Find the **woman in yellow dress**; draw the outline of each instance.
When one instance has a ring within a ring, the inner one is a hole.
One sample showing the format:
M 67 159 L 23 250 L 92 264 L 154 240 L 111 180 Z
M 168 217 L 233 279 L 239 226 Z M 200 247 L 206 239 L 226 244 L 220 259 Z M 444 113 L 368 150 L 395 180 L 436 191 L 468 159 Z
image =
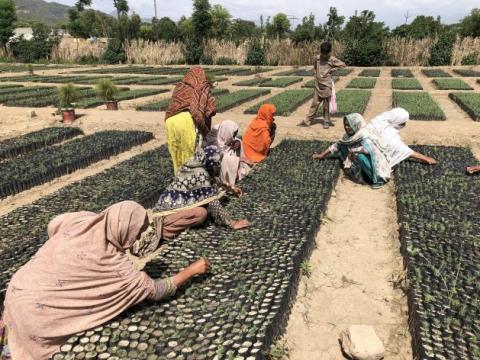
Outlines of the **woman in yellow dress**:
M 211 128 L 211 119 L 216 113 L 216 102 L 211 92 L 212 85 L 208 80 L 204 70 L 200 67 L 192 67 L 187 73 L 182 81 L 175 88 L 165 117 L 168 147 L 173 161 L 174 173 L 176 174 L 181 165 L 185 164 L 194 154 L 199 135 L 205 138 Z

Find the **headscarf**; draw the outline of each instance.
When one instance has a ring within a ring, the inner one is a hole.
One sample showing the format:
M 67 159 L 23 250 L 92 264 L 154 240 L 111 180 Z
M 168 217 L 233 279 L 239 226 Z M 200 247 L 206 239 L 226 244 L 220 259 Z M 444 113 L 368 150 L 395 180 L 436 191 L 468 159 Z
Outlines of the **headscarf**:
M 409 118 L 409 114 L 404 108 L 396 108 L 390 111 L 385 112 L 373 119 L 365 128 L 366 135 L 385 157 L 388 163 L 390 170 L 399 163 L 411 156 L 413 152 L 401 139 L 398 130 L 404 127 Z
M 204 149 L 199 149 L 191 159 L 185 164 L 181 166 L 174 180 L 161 195 L 153 210 L 154 215 L 172 213 L 185 209 L 199 206 L 210 202 L 217 199 L 222 195 L 215 183 L 215 177 L 218 173 L 220 164 L 220 154 L 216 146 L 208 146 Z
M 344 117 L 347 121 L 349 125 L 354 132 L 355 133 L 351 136 L 345 133 L 339 141 L 339 143 L 343 144 L 348 145 L 354 144 L 361 141 L 365 135 L 362 130 L 367 125 L 362 115 L 357 113 L 353 113 Z
M 234 186 L 237 180 L 241 180 L 245 176 L 248 171 L 243 168 L 248 167 L 240 160 L 243 153 L 243 145 L 237 151 L 232 149 L 230 146 L 233 140 L 241 142 L 241 140 L 235 137 L 235 136 L 239 129 L 237 124 L 234 121 L 226 120 L 213 127 L 209 134 L 207 136 L 207 144 L 216 145 L 221 153 L 222 160 L 220 168 L 220 180 L 224 183 Z
M 136 240 L 145 223 L 147 210 L 133 201 L 124 201 L 113 205 L 101 213 L 85 212 L 68 213 L 56 217 L 48 225 L 48 240 L 30 260 L 13 275 L 7 291 L 4 318 L 9 330 L 9 343 L 14 359 L 44 359 L 52 355 L 71 335 L 100 325 L 120 314 L 128 308 L 146 299 L 154 290 L 154 282 L 146 273 L 137 271 L 125 253 Z
M 259 109 L 258 114 L 250 123 L 243 137 L 243 145 L 245 156 L 255 163 L 262 162 L 265 158 L 271 145 L 270 128 L 274 120 L 274 115 L 276 111 L 276 107 L 272 104 L 264 104 Z
M 175 88 L 173 92 L 172 99 L 166 112 L 165 120 L 183 111 L 189 111 L 193 118 L 197 128 L 202 135 L 206 136 L 211 127 L 211 119 L 216 113 L 216 101 L 210 91 L 210 84 L 206 77 L 205 71 L 200 67 L 192 67 L 187 73 L 182 81 Z

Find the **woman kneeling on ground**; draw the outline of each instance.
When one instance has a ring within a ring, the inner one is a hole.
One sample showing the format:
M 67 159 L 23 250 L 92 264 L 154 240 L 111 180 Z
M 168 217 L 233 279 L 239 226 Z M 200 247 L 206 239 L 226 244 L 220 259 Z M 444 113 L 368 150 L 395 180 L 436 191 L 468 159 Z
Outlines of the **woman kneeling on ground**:
M 364 135 L 362 131 L 366 124 L 364 119 L 358 112 L 344 117 L 344 122 L 345 134 L 339 141 L 320 154 L 315 154 L 311 157 L 315 160 L 321 160 L 331 154 L 339 153 L 342 160 L 346 175 L 354 182 L 362 184 L 368 183 L 375 188 L 381 187 L 386 182 L 378 175 L 379 161 L 385 161 Z
M 350 143 L 357 143 L 349 153 L 350 160 L 356 157 L 355 153 L 364 153 L 368 159 L 367 153 L 371 161 L 371 167 L 364 157 L 360 157 L 357 166 L 352 166 L 353 171 L 347 172 L 360 182 L 363 177 L 359 177 L 358 166 L 362 169 L 362 174 L 370 180 L 374 188 L 377 188 L 389 181 L 394 167 L 395 166 L 408 158 L 412 158 L 429 165 L 433 165 L 437 164 L 437 160 L 414 151 L 401 141 L 399 130 L 405 127 L 409 117 L 408 112 L 401 108 L 397 108 L 390 111 L 383 113 L 375 118 L 366 126 L 364 120 L 362 126 L 352 138 L 347 140 Z M 334 145 L 330 149 L 319 155 L 315 154 L 313 159 L 322 159 L 336 149 Z M 343 152 L 346 152 L 345 147 Z
M 177 85 L 174 90 L 171 101 L 165 115 L 168 148 L 172 158 L 175 175 L 179 168 L 193 156 L 197 143 L 201 142 L 197 136 L 199 135 L 205 138 L 211 128 L 211 119 L 216 113 L 216 101 L 211 92 L 212 85 L 207 78 L 204 70 L 199 67 L 192 67 L 185 76 L 182 82 Z
M 204 149 L 199 149 L 187 163 L 181 166 L 174 180 L 161 195 L 153 210 L 151 232 L 153 232 L 151 240 L 132 249 L 132 254 L 141 257 L 145 256 L 145 252 L 149 253 L 158 249 L 161 239 L 168 240 L 173 239 L 186 229 L 203 224 L 209 214 L 217 225 L 230 227 L 235 230 L 247 228 L 251 224 L 246 220 L 232 220 L 231 216 L 219 201 L 225 194 L 216 183 L 220 164 L 220 154 L 215 146 L 208 146 Z
M 173 277 L 164 279 L 152 279 L 144 272 L 137 270 L 129 259 L 126 253 L 141 238 L 149 223 L 146 210 L 136 202 L 125 201 L 113 205 L 99 214 L 87 211 L 63 214 L 54 218 L 48 225 L 48 240 L 39 250 L 32 259 L 15 273 L 9 284 L 6 296 L 4 318 L 8 333 L 8 342 L 13 360 L 37 360 L 49 358 L 73 334 L 96 327 L 112 319 L 132 306 L 148 299 L 158 301 L 174 294 L 178 288 L 193 276 L 206 273 L 209 269 L 209 261 L 202 259 L 194 263 Z
M 276 125 L 274 122 L 274 116 L 277 108 L 271 104 L 263 104 L 260 108 L 256 117 L 250 123 L 244 134 L 242 142 L 245 156 L 252 165 L 263 161 L 268 154 L 275 137 L 276 129 Z
M 470 175 L 477 174 L 475 173 L 480 173 L 480 166 L 471 166 L 466 168 L 466 172 Z
M 213 127 L 209 134 L 207 136 L 207 146 L 216 146 L 220 152 L 221 158 L 220 173 L 219 178 L 222 184 L 232 189 L 234 193 L 239 193 L 240 191 L 236 186 L 237 181 L 239 181 L 248 174 L 252 163 L 245 157 L 241 140 L 237 137 L 239 129 L 237 124 L 234 121 L 226 120 Z

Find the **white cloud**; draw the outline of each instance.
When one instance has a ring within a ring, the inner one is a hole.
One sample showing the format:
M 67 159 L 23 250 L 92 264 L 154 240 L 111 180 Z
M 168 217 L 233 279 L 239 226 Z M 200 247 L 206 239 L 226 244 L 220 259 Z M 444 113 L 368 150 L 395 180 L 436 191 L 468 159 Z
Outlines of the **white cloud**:
M 469 13 L 472 8 L 480 6 L 477 0 L 391 0 L 387 1 L 377 0 L 365 0 L 360 3 L 353 0 L 329 1 L 309 0 L 257 0 L 253 1 L 243 0 L 209 0 L 213 4 L 219 4 L 225 6 L 231 13 L 234 18 L 241 18 L 258 22 L 261 14 L 265 18 L 280 12 L 296 16 L 300 22 L 302 17 L 314 13 L 318 22 L 325 22 L 329 6 L 336 6 L 341 15 L 348 17 L 353 15 L 356 10 L 360 11 L 366 9 L 373 10 L 377 16 L 377 20 L 382 21 L 391 27 L 396 26 L 405 22 L 404 14 L 408 11 L 411 16 L 424 15 L 435 16 L 440 15 L 445 22 L 450 23 L 457 21 Z M 158 13 L 159 17 L 168 16 L 177 21 L 183 15 L 190 15 L 192 10 L 192 0 L 157 0 Z M 145 18 L 151 18 L 154 13 L 153 0 L 129 0 L 130 7 Z M 94 7 L 109 13 L 113 10 L 113 0 L 93 0 Z M 55 0 L 59 2 L 71 5 L 77 0 Z

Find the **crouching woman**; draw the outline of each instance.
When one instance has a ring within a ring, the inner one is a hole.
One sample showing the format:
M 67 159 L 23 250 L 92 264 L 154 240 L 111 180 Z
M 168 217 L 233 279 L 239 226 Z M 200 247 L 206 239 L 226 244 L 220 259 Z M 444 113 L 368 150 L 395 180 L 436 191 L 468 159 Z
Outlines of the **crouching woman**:
M 321 160 L 331 154 L 339 154 L 343 162 L 345 173 L 352 181 L 362 184 L 369 184 L 374 188 L 378 188 L 384 185 L 387 179 L 381 177 L 382 172 L 383 173 L 382 169 L 388 166 L 384 158 L 366 136 L 362 130 L 366 125 L 364 118 L 358 112 L 344 117 L 344 123 L 345 133 L 339 141 L 320 154 L 315 154 L 311 157 L 315 160 Z
M 132 248 L 136 242 L 140 240 L 149 223 L 146 210 L 136 202 L 125 201 L 113 205 L 99 214 L 84 211 L 59 215 L 48 224 L 48 240 L 30 260 L 14 274 L 9 284 L 6 296 L 4 319 L 8 332 L 8 342 L 13 360 L 37 360 L 49 358 L 73 334 L 98 326 L 112 319 L 130 307 L 148 299 L 156 301 L 173 295 L 180 286 L 193 276 L 207 272 L 210 268 L 207 260 L 202 259 L 194 263 L 173 277 L 164 279 L 153 279 L 144 272 L 137 270 L 127 256 L 126 251 Z

